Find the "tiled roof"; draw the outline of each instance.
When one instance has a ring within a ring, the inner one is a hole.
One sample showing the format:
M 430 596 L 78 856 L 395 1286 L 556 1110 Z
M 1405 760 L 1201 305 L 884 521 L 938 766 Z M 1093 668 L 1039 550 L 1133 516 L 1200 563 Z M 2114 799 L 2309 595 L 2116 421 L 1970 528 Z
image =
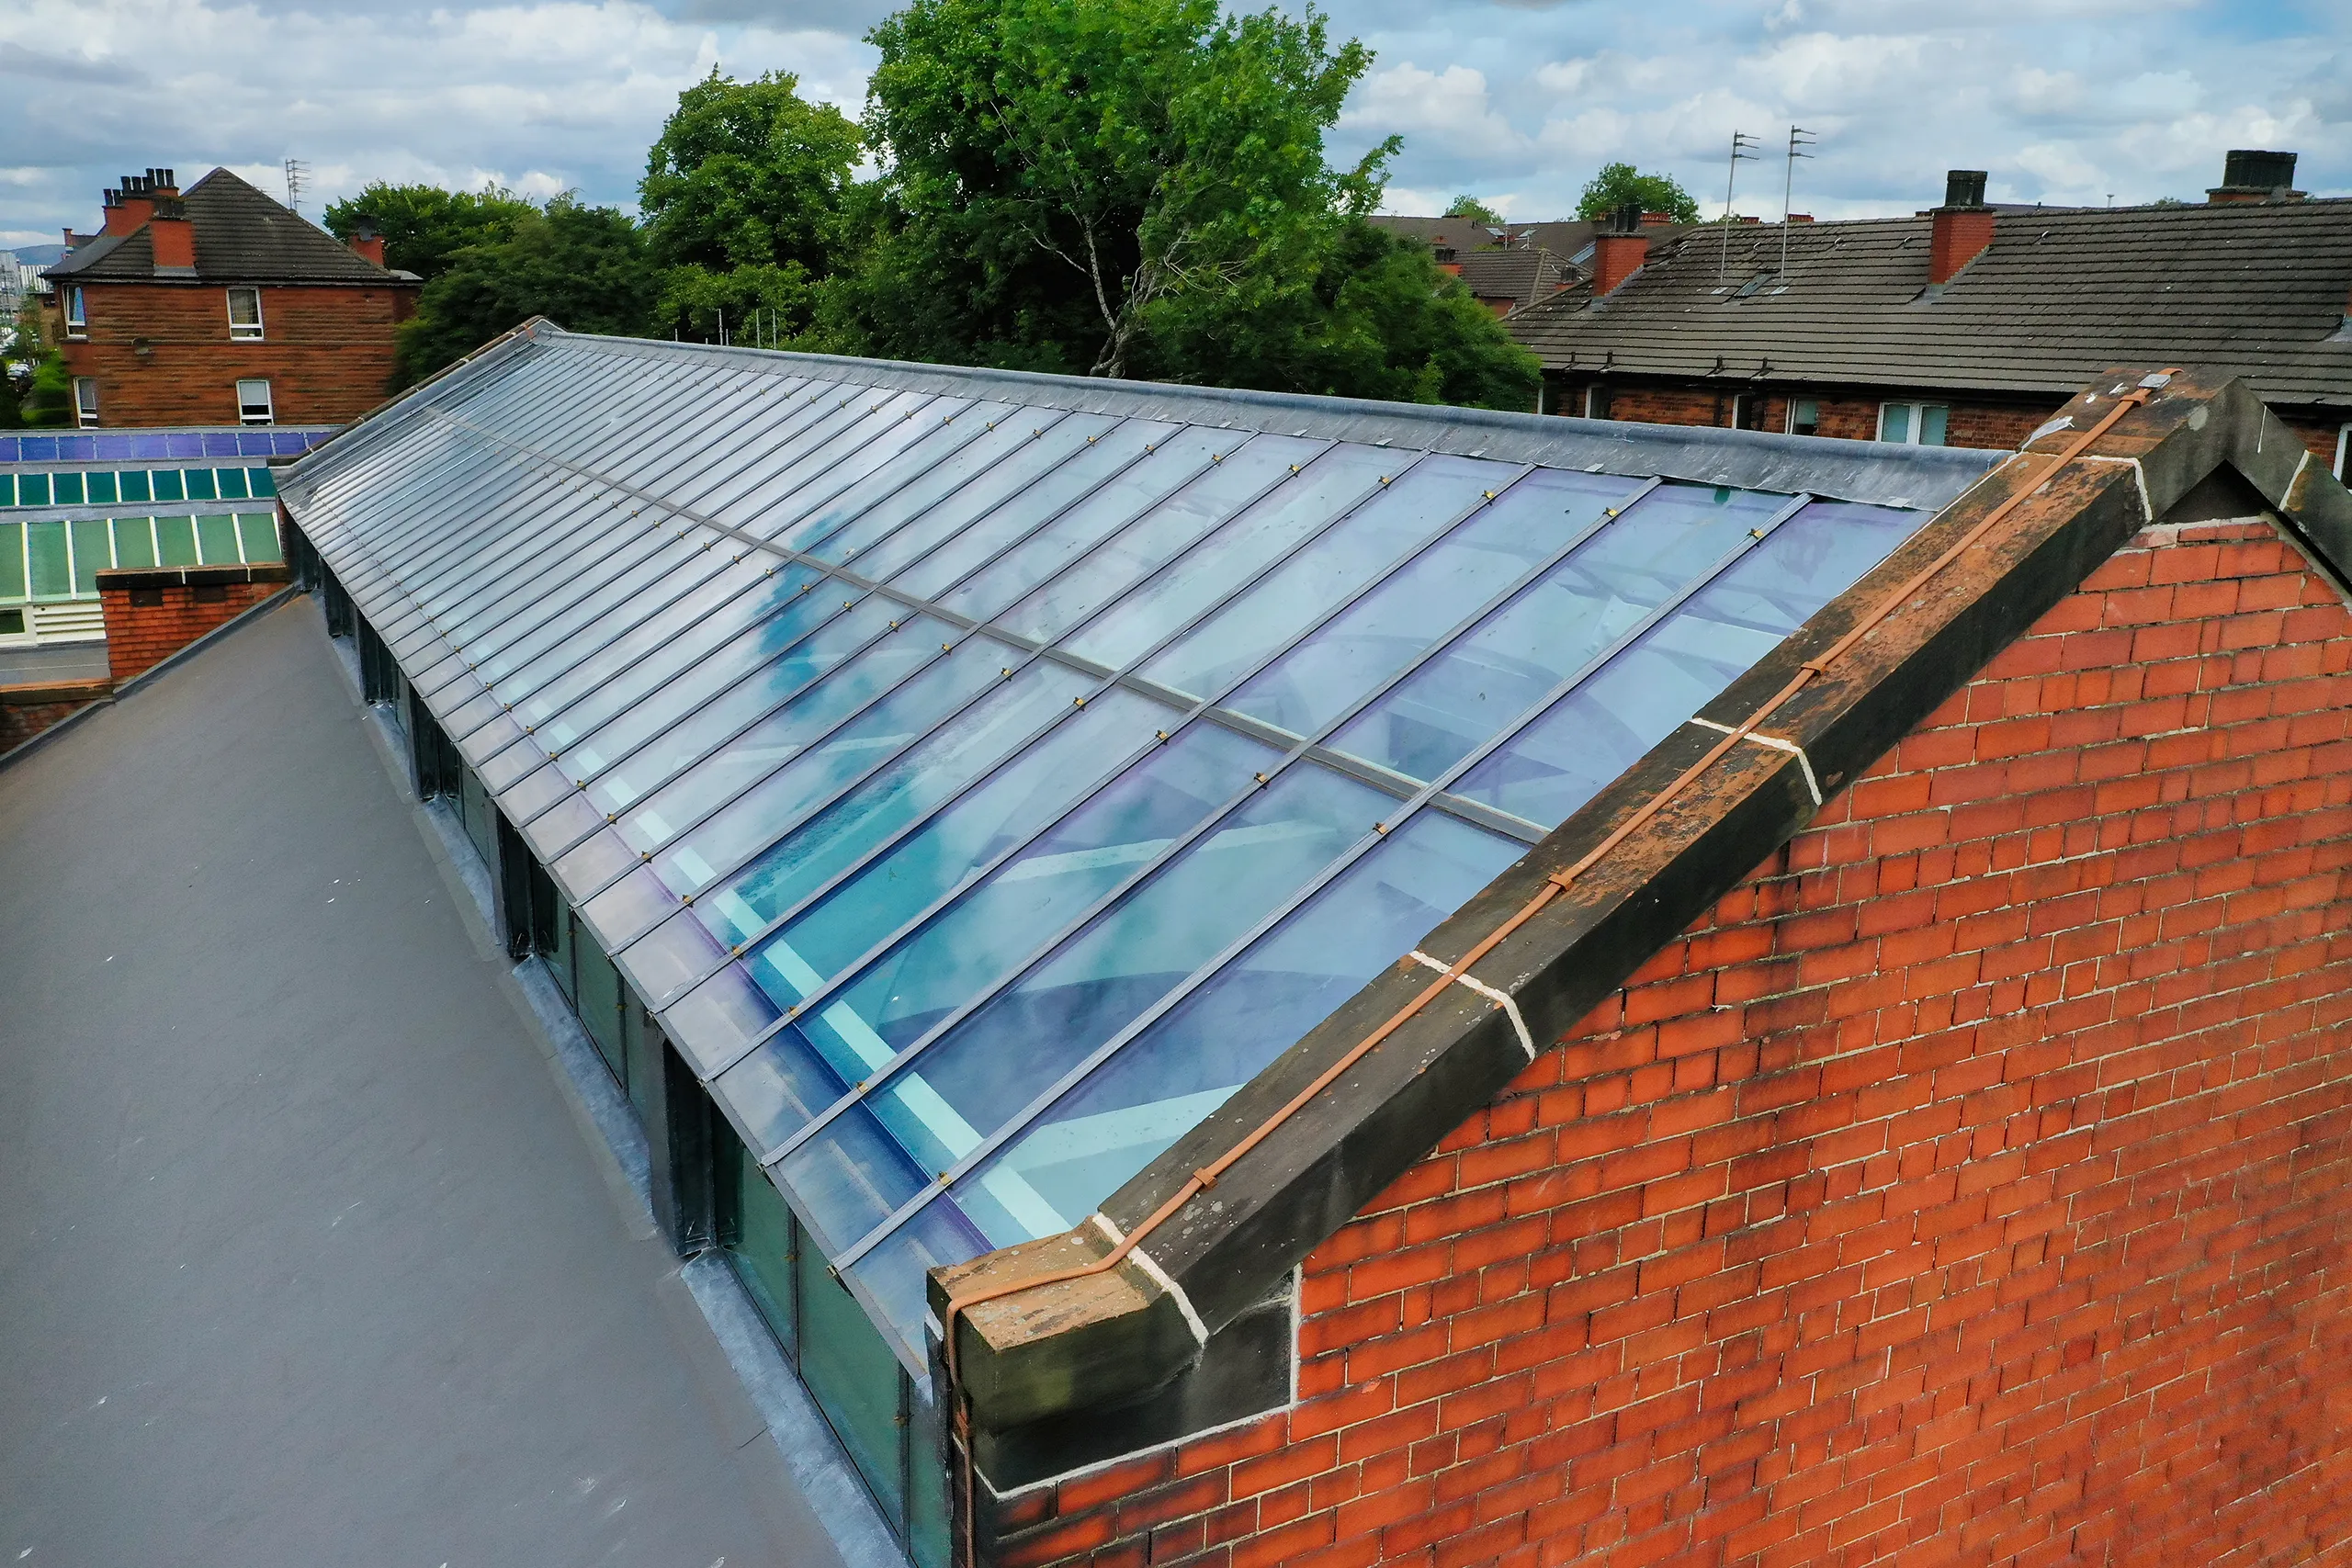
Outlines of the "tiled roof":
M 194 231 L 195 272 L 199 281 L 228 283 L 345 283 L 384 285 L 415 282 L 411 275 L 387 270 L 363 259 L 330 235 L 226 169 L 216 169 L 185 191 L 182 199 Z M 153 281 L 157 273 L 149 229 L 144 225 L 130 233 L 100 236 L 73 252 L 49 270 L 51 277 L 81 281 Z
M 1726 264 L 1721 231 L 1691 232 L 1652 250 L 1645 266 L 1603 301 L 1562 296 L 1514 313 L 1512 333 L 1553 368 L 1603 367 L 1632 374 L 2067 394 L 2119 362 L 2161 362 L 2244 377 L 2272 403 L 2352 403 L 2352 201 L 2000 213 L 1993 244 L 1939 291 L 1928 291 L 1929 218 L 1798 225 L 1789 232 L 1788 274 L 1780 277 L 1781 226 L 1733 230 Z
M 1455 255 L 1462 280 L 1472 295 L 1482 300 L 1508 299 L 1522 305 L 1544 297 L 1578 276 L 1558 256 L 1546 249 L 1494 249 L 1462 252 Z

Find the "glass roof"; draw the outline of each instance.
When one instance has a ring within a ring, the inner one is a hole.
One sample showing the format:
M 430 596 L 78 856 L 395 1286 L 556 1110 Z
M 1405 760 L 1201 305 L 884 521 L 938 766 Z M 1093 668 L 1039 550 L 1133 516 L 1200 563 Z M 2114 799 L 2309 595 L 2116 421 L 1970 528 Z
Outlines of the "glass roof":
M 1379 441 L 1334 435 L 1328 400 L 1080 396 L 1084 383 L 555 336 L 452 378 L 290 472 L 288 504 L 425 700 L 858 1293 L 918 1358 L 926 1269 L 1068 1228 L 1905 539 L 1961 482 L 1905 507 L 1606 470 L 1607 463 L 1504 460 L 1455 411 L 1391 411 Z M 1854 462 L 1848 443 L 1780 443 Z

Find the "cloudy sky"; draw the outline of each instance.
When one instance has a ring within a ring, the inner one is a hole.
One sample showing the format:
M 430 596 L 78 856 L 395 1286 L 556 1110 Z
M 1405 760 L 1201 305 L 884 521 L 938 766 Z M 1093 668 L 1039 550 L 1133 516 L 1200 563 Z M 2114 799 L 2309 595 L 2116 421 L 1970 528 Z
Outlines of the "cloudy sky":
M 2352 5 L 2337 0 L 1329 0 L 1335 28 L 1364 38 L 1378 56 L 1343 118 L 1333 152 L 1347 156 L 1393 131 L 1406 138 L 1390 188 L 1391 211 L 1432 211 L 1455 191 L 1476 191 L 1520 220 L 1564 215 L 1594 166 L 1618 158 L 1674 175 L 1717 211 L 1732 131 L 1761 137 L 1766 162 L 1742 166 L 1741 210 L 1778 217 L 1787 129 L 1798 123 L 1818 134 L 1818 158 L 1798 166 L 1795 209 L 1830 218 L 1909 211 L 1938 199 L 1948 165 L 1987 168 L 1993 199 L 2086 203 L 2195 197 L 2218 179 L 2223 150 L 2248 145 L 2301 152 L 2301 184 L 2317 194 L 2352 195 Z M 306 212 L 373 179 L 504 184 L 537 196 L 571 187 L 598 201 L 629 202 L 647 146 L 679 89 L 717 64 L 732 75 L 789 68 L 809 93 L 857 111 L 872 52 L 860 39 L 888 0 L 528 0 L 482 5 L 385 0 L 9 0 L 0 6 L 0 245 L 55 242 L 61 225 L 96 226 L 98 190 L 120 172 L 170 164 L 186 178 L 224 164 L 277 194 L 288 155 L 310 163 Z

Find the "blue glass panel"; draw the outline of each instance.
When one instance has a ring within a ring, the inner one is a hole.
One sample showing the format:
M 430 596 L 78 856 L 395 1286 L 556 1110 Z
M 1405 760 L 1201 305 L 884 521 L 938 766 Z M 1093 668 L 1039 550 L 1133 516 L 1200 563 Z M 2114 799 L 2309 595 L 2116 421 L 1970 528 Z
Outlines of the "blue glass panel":
M 640 872 L 627 878 L 616 887 L 630 887 L 639 899 L 637 907 L 625 910 L 630 933 L 643 927 L 662 908 L 677 911 L 672 918 L 624 949 L 617 959 L 639 997 L 665 996 L 703 976 L 727 954 L 701 926 L 678 908 L 677 899 Z M 596 924 L 583 908 L 582 917 Z
M 651 864 L 663 882 L 681 894 L 699 892 L 723 869 L 730 869 L 775 841 L 851 781 L 908 744 L 950 711 L 990 685 L 1001 684 L 1022 657 L 1015 649 L 985 637 L 973 637 L 921 670 L 864 712 L 817 741 L 656 856 Z M 853 671 L 845 671 L 828 685 L 851 679 Z
M 867 1100 L 875 1112 L 922 1165 L 943 1170 L 1021 1111 L 1039 1089 L 1084 1058 L 1370 832 L 1394 799 L 1317 765 L 1296 764 L 1016 982 L 925 1049 L 916 1065 Z M 862 985 L 848 993 L 854 999 L 874 994 Z
M 1231 432 L 1187 427 L 1158 435 L 1148 457 L 1028 537 L 970 580 L 941 596 L 940 603 L 977 618 L 989 619 L 1072 559 L 1136 517 L 1163 502 L 1233 443 Z
M 1338 732 L 1334 748 L 1418 779 L 1434 778 L 1522 714 L 1650 612 L 1702 576 L 1786 504 L 1786 497 L 1669 484 L 1652 491 L 1532 585 L 1443 649 Z
M 925 1280 L 930 1269 L 961 1263 L 993 1248 L 951 1203 L 933 1201 L 848 1271 L 881 1305 L 892 1329 L 910 1346 L 924 1344 Z
M 89 461 L 96 457 L 96 445 L 94 437 L 87 435 L 72 435 L 58 438 L 61 460 Z
M 1072 414 L 1042 427 L 1044 431 L 952 496 L 887 537 L 878 539 L 854 557 L 854 570 L 874 579 L 888 579 L 927 552 L 963 532 L 977 519 L 1028 491 L 1088 446 L 1087 436 L 1109 431 L 1116 422 L 1103 415 Z
M 772 1149 L 838 1099 L 848 1088 L 822 1063 L 803 1051 L 779 1051 L 765 1043 L 714 1079 L 713 1089 L 744 1132 L 748 1146 L 756 1151 Z M 702 1072 L 715 1071 L 728 1057 L 706 1055 L 694 1043 L 710 1029 L 748 1038 L 752 1020 L 697 1009 L 678 1009 L 664 1016 L 664 1028 Z M 774 1012 L 763 995 L 737 971 L 746 996 Z
M 162 433 L 138 434 L 133 437 L 133 456 L 140 459 L 156 459 L 170 456 L 170 444 L 167 436 Z
M 1466 773 L 1454 791 L 1549 829 L 1566 818 L 1755 664 L 1821 607 L 1876 565 L 1925 519 L 1926 513 L 1842 503 L 1814 503 L 1798 513 L 1713 583 L 1680 605 L 1507 744 Z
M 815 621 L 833 608 L 811 594 L 805 614 L 798 606 L 740 637 L 725 650 L 731 658 L 708 660 L 562 751 L 574 778 L 588 778 L 618 756 L 628 755 L 609 779 L 598 780 L 600 808 L 614 812 L 635 801 L 786 697 L 888 630 L 892 606 L 871 601 L 833 616 L 805 637 L 793 637 L 802 626 L 778 623 Z M 790 645 L 779 658 L 778 643 Z
M 1006 404 L 991 403 L 976 406 L 965 400 L 943 398 L 922 407 L 811 480 L 772 510 L 757 532 L 800 548 L 838 528 L 844 509 L 857 507 L 861 492 L 869 498 L 877 490 L 986 434 L 988 423 L 1009 412 Z M 897 464 L 899 473 L 865 482 L 887 464 Z
M 1171 688 L 1202 697 L 1223 690 L 1301 633 L 1313 620 L 1383 573 L 1459 516 L 1484 504 L 1483 496 L 1506 485 L 1517 471 L 1512 466 L 1432 454 L 1144 664 L 1139 672 Z
M 886 393 L 850 388 L 829 400 L 837 404 L 845 397 L 850 404 L 808 430 L 816 439 L 813 445 L 797 443 L 786 449 L 797 454 L 751 491 L 716 513 L 730 524 L 762 535 L 792 520 L 793 513 L 772 515 L 772 510 L 831 465 L 904 422 L 904 416 L 930 400 L 926 394 L 909 392 Z
M 778 1179 L 797 1197 L 824 1251 L 836 1256 L 925 1185 L 930 1177 L 868 1114 L 854 1107 L 830 1124 L 821 1135 L 799 1148 L 777 1168 Z
M 742 695 L 735 693 L 589 787 L 590 798 L 617 817 L 618 830 L 635 850 L 654 851 L 744 786 L 782 766 L 850 713 L 884 692 L 933 655 L 954 633 L 944 624 L 917 616 L 853 657 L 819 670 L 838 645 L 831 626 L 813 636 L 752 687 L 776 696 L 795 681 L 773 679 L 777 671 L 797 669 L 828 676 L 733 738 L 722 739 L 718 723 L 737 710 Z M 684 765 L 684 772 L 642 804 L 632 806 L 649 779 Z M 854 611 L 835 626 L 857 620 Z
M 1065 640 L 1070 648 L 1106 665 L 1122 668 L 1275 561 L 1283 554 L 1378 486 L 1380 477 L 1394 472 L 1404 459 L 1396 452 L 1344 445 L 1331 449 L 1197 546 L 1177 564 L 1125 595 Z
M 234 457 L 239 455 L 237 432 L 209 432 L 204 434 L 199 455 L 207 457 Z
M 695 914 L 720 940 L 731 945 L 745 941 L 879 843 L 994 767 L 1035 771 L 1038 778 L 1059 777 L 1073 794 L 1090 776 L 1067 758 L 1097 757 L 1104 772 L 1115 759 L 1103 749 L 1123 730 L 1134 746 L 1150 734 L 1153 705 L 1123 692 L 1107 693 L 1063 726 L 1079 739 L 1057 746 L 1053 736 L 1039 740 L 1040 760 L 1005 761 L 1006 753 L 1046 722 L 1067 712 L 1092 682 L 1063 666 L 1039 660 L 925 740 L 695 902 Z M 980 841 L 1001 842 L 1001 822 Z M 1123 728 L 1115 717 L 1123 706 L 1135 715 Z M 1176 718 L 1167 712 L 1156 721 L 1162 728 Z
M 986 421 L 964 427 L 974 432 L 968 445 L 910 484 L 860 509 L 862 497 L 848 495 L 825 507 L 807 531 L 808 552 L 833 562 L 849 562 L 876 541 L 911 520 L 923 516 L 956 494 L 1007 455 L 1031 440 L 1034 420 L 1018 424 L 998 423 L 991 429 Z
M 1222 705 L 1303 736 L 1316 731 L 1427 651 L 1453 626 L 1587 530 L 1636 487 L 1623 479 L 1541 469 L 1524 478 L 1427 551 L 1408 561 L 1364 598 L 1333 619 L 1223 701 Z
M 1435 812 L 1419 812 L 1207 979 L 1062 1098 L 1031 1127 L 958 1180 L 950 1194 L 986 1233 L 988 1247 L 1011 1244 L 1075 1224 L 1154 1157 L 1403 954 L 1521 856 L 1525 847 Z M 1043 1074 L 1023 1074 L 1021 1088 L 1033 1093 L 1049 1080 Z
M 0 436 L 0 461 L 7 461 L 11 462 L 22 460 L 20 455 L 19 438 L 13 435 Z
M 1130 419 L 1107 432 L 984 516 L 978 518 L 893 579 L 895 584 L 912 593 L 933 599 L 1026 533 L 1036 528 L 1144 455 L 1144 449 L 1169 435 L 1173 426 Z
M 57 457 L 57 438 L 53 436 L 24 436 L 19 438 L 23 461 L 54 461 Z
M 529 682 L 507 680 L 526 665 L 583 631 L 596 643 L 608 639 L 615 629 L 609 623 L 616 612 L 657 588 L 709 570 L 714 552 L 703 552 L 694 541 L 671 539 L 651 553 L 615 572 L 600 569 L 582 582 L 516 616 L 513 624 L 483 637 L 471 650 L 479 676 L 502 689 L 501 696 L 510 701 L 528 691 Z

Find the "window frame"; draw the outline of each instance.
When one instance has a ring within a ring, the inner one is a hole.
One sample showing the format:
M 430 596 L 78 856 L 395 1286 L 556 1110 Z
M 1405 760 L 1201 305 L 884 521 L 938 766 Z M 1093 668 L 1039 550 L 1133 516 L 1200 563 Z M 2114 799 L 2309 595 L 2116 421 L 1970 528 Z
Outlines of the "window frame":
M 1785 434 L 1817 436 L 1819 433 L 1821 410 L 1819 398 L 1792 395 L 1788 400 L 1784 424 Z M 1811 416 L 1809 421 L 1799 421 L 1799 409 L 1810 409 Z M 1800 423 L 1808 425 L 1805 429 L 1799 429 Z
M 1611 420 L 1610 389 L 1602 383 L 1595 382 L 1585 386 L 1582 405 L 1582 417 L 1596 420 Z
M 256 286 L 229 286 L 224 291 L 229 324 L 229 335 L 232 342 L 266 342 L 266 324 L 261 298 L 261 289 Z M 252 302 L 252 318 L 250 323 L 239 321 L 236 306 L 240 295 L 250 296 Z
M 2333 473 L 2340 481 L 2346 479 L 2347 468 L 2347 459 L 2352 459 L 2352 422 L 2347 422 L 2339 426 Z
M 72 378 L 72 384 L 76 428 L 96 428 L 100 422 L 100 402 L 97 378 L 90 376 L 78 376 Z
M 235 382 L 234 390 L 240 424 L 270 425 L 275 423 L 274 392 L 267 378 L 240 378 Z M 261 390 L 259 404 L 249 402 L 246 389 L 257 386 Z M 251 411 L 256 407 L 261 411 L 258 417 Z
M 82 286 L 70 284 L 64 287 L 64 299 L 62 307 L 66 338 L 70 340 L 87 339 L 86 302 Z
M 1734 394 L 1730 414 L 1732 430 L 1764 430 L 1763 416 L 1769 405 L 1769 395 L 1762 392 L 1739 392 Z
M 1951 405 L 1914 400 L 1884 400 L 1880 405 L 1876 441 L 1886 444 L 1950 446 L 1949 432 Z M 1932 410 L 1940 410 L 1945 415 L 1945 439 L 1936 443 L 1926 443 L 1919 438 L 1928 412 Z M 1906 435 L 1901 441 L 1893 441 L 1887 434 L 1889 411 L 1900 408 L 1907 412 Z

